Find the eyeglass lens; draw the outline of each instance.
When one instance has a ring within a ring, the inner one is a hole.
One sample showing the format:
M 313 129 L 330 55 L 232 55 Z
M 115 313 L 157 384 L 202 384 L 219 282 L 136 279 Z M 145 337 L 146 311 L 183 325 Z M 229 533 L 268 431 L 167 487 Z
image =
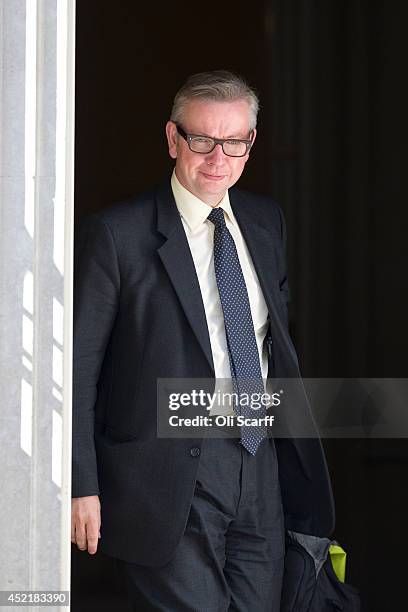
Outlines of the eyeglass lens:
M 215 147 L 215 143 L 213 139 L 204 137 L 193 137 L 189 139 L 190 148 L 193 152 L 204 153 L 208 153 Z M 244 156 L 247 151 L 247 146 L 244 142 L 237 140 L 227 140 L 222 143 L 223 152 L 227 155 L 232 156 Z

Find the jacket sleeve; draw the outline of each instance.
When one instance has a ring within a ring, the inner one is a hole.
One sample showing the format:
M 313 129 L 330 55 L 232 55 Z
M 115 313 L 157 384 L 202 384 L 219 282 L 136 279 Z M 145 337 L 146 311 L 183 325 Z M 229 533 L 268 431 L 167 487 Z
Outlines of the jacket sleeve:
M 72 419 L 72 498 L 99 494 L 96 454 L 94 440 L 94 409 L 97 396 L 97 385 L 106 347 L 109 339 L 119 303 L 120 277 L 118 257 L 111 230 L 99 214 L 89 217 L 75 237 L 73 352 L 73 396 Z

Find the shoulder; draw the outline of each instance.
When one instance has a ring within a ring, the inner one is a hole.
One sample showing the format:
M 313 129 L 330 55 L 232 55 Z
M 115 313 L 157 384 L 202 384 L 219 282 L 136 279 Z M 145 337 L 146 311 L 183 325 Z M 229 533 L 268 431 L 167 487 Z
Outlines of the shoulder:
M 132 196 L 120 201 L 115 202 L 108 206 L 92 214 L 89 218 L 96 222 L 104 223 L 113 230 L 125 227 L 130 223 L 133 224 L 147 220 L 154 215 L 155 203 L 155 189 L 141 194 Z
M 81 220 L 78 225 L 78 229 L 79 233 L 92 231 L 106 233 L 111 235 L 114 241 L 120 243 L 127 240 L 145 236 L 155 227 L 157 214 L 156 199 L 158 188 L 155 187 L 150 190 L 113 203 L 99 210 L 88 215 Z
M 281 207 L 270 195 L 251 192 L 239 188 L 233 187 L 230 191 L 230 195 L 232 200 L 240 201 L 241 205 L 251 210 L 251 212 L 260 225 L 264 225 L 268 227 L 273 226 L 282 237 L 285 232 L 285 224 L 284 215 Z
M 92 257 L 99 253 L 101 256 L 111 258 L 115 256 L 120 262 L 129 253 L 135 260 L 140 257 L 140 252 L 155 246 L 156 226 L 156 188 L 147 192 L 127 198 L 110 205 L 85 217 L 75 229 L 75 242 L 76 260 L 87 256 Z

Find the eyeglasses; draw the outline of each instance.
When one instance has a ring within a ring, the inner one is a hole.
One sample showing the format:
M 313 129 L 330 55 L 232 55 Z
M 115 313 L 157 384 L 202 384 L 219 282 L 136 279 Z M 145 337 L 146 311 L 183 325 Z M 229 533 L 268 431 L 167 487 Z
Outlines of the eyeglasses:
M 196 153 L 207 154 L 213 151 L 216 145 L 221 144 L 224 155 L 235 157 L 241 157 L 245 156 L 252 146 L 252 140 L 236 139 L 220 139 L 186 133 L 177 123 L 176 125 L 177 131 L 187 142 L 190 150 Z

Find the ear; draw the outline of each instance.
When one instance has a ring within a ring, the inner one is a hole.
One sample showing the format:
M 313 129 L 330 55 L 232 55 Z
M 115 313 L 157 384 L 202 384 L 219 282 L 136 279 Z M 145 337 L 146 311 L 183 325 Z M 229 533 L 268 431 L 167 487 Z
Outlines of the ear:
M 257 131 L 255 130 L 257 129 L 253 129 L 251 134 L 251 138 L 252 143 L 251 147 L 243 159 L 245 163 L 247 162 L 255 140 Z
M 177 129 L 175 123 L 169 120 L 166 125 L 166 135 L 167 137 L 169 154 L 171 158 L 176 159 L 177 157 L 177 137 L 178 139 Z
M 256 128 L 254 128 L 252 132 L 252 135 L 251 139 L 252 141 L 251 150 L 253 146 L 256 138 L 257 132 Z

